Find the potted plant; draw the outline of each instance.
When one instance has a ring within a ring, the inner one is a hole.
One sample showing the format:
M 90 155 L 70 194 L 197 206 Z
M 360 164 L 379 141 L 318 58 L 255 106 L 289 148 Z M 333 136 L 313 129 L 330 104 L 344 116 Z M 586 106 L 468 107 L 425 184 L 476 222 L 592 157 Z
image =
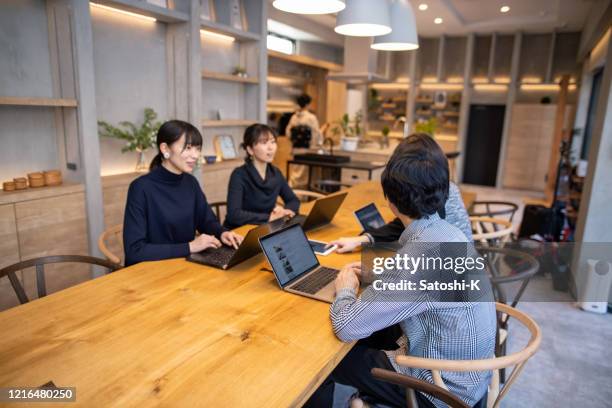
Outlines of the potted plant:
M 382 137 L 380 141 L 380 147 L 383 148 L 389 147 L 389 137 L 390 129 L 386 124 L 381 131 L 382 135 Z
M 236 66 L 234 69 L 233 73 L 232 73 L 233 75 L 245 78 L 247 77 L 247 73 L 245 68 L 240 66 Z
M 149 108 L 144 108 L 144 120 L 141 126 L 137 127 L 134 123 L 127 121 L 121 121 L 118 128 L 104 121 L 98 121 L 99 133 L 100 136 L 118 139 L 125 141 L 125 146 L 121 149 L 122 153 L 135 151 L 139 153 L 138 161 L 136 167 L 136 171 L 147 171 L 147 165 L 144 153 L 149 149 L 156 146 L 156 134 L 162 122 L 156 122 L 157 115 L 153 109 Z
M 432 137 L 433 137 L 438 125 L 437 120 L 436 118 L 431 118 L 427 120 L 421 120 L 416 123 L 414 127 L 416 133 L 424 133 L 428 134 Z
M 352 122 L 352 127 L 350 118 L 348 114 L 344 114 L 340 122 L 340 127 L 343 132 L 343 136 L 341 139 L 341 148 L 346 151 L 354 151 L 357 149 L 358 145 L 362 132 L 361 122 L 363 118 L 362 112 L 358 111 L 355 115 L 355 117 Z

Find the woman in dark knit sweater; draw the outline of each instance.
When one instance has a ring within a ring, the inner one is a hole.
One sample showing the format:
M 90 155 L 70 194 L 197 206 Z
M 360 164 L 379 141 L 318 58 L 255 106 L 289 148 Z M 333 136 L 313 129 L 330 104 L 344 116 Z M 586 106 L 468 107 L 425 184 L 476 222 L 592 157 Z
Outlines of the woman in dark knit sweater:
M 247 154 L 244 165 L 235 169 L 231 175 L 228 189 L 227 214 L 224 226 L 228 228 L 233 228 L 247 224 L 262 224 L 286 216 L 294 216 L 299 210 L 299 201 L 287 183 L 280 170 L 271 164 L 277 151 L 276 135 L 273 129 L 263 124 L 255 124 L 248 127 L 245 131 L 242 147 L 246 150 Z M 284 203 L 284 208 L 276 204 L 277 199 L 280 195 Z
M 198 129 L 189 123 L 172 119 L 161 126 L 157 135 L 158 154 L 152 161 L 149 173 L 140 177 L 132 182 L 129 188 L 125 213 L 123 234 L 126 266 L 140 262 L 182 257 L 209 248 L 218 248 L 223 243 L 236 248 L 242 241 L 242 237 L 222 227 L 209 206 L 198 182 L 191 174 L 201 153 L 202 137 Z M 196 231 L 200 233 L 196 238 Z

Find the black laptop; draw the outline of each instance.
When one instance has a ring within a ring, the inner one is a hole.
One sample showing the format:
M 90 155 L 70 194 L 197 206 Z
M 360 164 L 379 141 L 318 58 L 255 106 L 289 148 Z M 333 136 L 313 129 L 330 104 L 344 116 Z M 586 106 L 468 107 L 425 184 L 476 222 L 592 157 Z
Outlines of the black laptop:
M 291 218 L 287 217 L 281 218 L 271 222 L 268 224 L 272 232 L 293 225 L 300 224 L 303 230 L 307 231 L 329 224 L 334 217 L 348 193 L 344 192 L 345 193 L 335 194 L 316 200 L 311 210 L 307 216 L 301 215 L 297 215 Z
M 248 259 L 261 252 L 261 248 L 259 244 L 259 238 L 269 233 L 270 229 L 266 223 L 248 231 L 240 246 L 236 249 L 226 245 L 216 249 L 210 248 L 200 252 L 189 255 L 186 260 L 222 269 L 228 269 Z

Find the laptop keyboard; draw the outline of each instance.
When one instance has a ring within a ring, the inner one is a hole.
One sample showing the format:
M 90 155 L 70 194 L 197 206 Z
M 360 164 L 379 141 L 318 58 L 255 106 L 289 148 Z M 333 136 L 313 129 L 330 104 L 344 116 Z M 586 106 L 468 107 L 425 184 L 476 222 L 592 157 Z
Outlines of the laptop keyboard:
M 201 258 L 214 265 L 221 266 L 227 265 L 236 251 L 237 250 L 229 246 L 224 245 L 217 249 L 208 249 L 200 253 Z
M 315 294 L 329 283 L 335 279 L 339 271 L 335 269 L 323 267 L 320 267 L 316 272 L 309 275 L 307 277 L 291 287 L 291 289 L 310 294 Z

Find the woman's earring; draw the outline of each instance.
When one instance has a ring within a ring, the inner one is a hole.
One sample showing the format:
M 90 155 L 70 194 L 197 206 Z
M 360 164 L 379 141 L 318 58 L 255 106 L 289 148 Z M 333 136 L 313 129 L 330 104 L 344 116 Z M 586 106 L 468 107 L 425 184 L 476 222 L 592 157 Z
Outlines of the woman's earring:
M 163 155 L 163 156 L 165 159 L 169 159 L 170 155 L 168 152 L 164 152 Z

